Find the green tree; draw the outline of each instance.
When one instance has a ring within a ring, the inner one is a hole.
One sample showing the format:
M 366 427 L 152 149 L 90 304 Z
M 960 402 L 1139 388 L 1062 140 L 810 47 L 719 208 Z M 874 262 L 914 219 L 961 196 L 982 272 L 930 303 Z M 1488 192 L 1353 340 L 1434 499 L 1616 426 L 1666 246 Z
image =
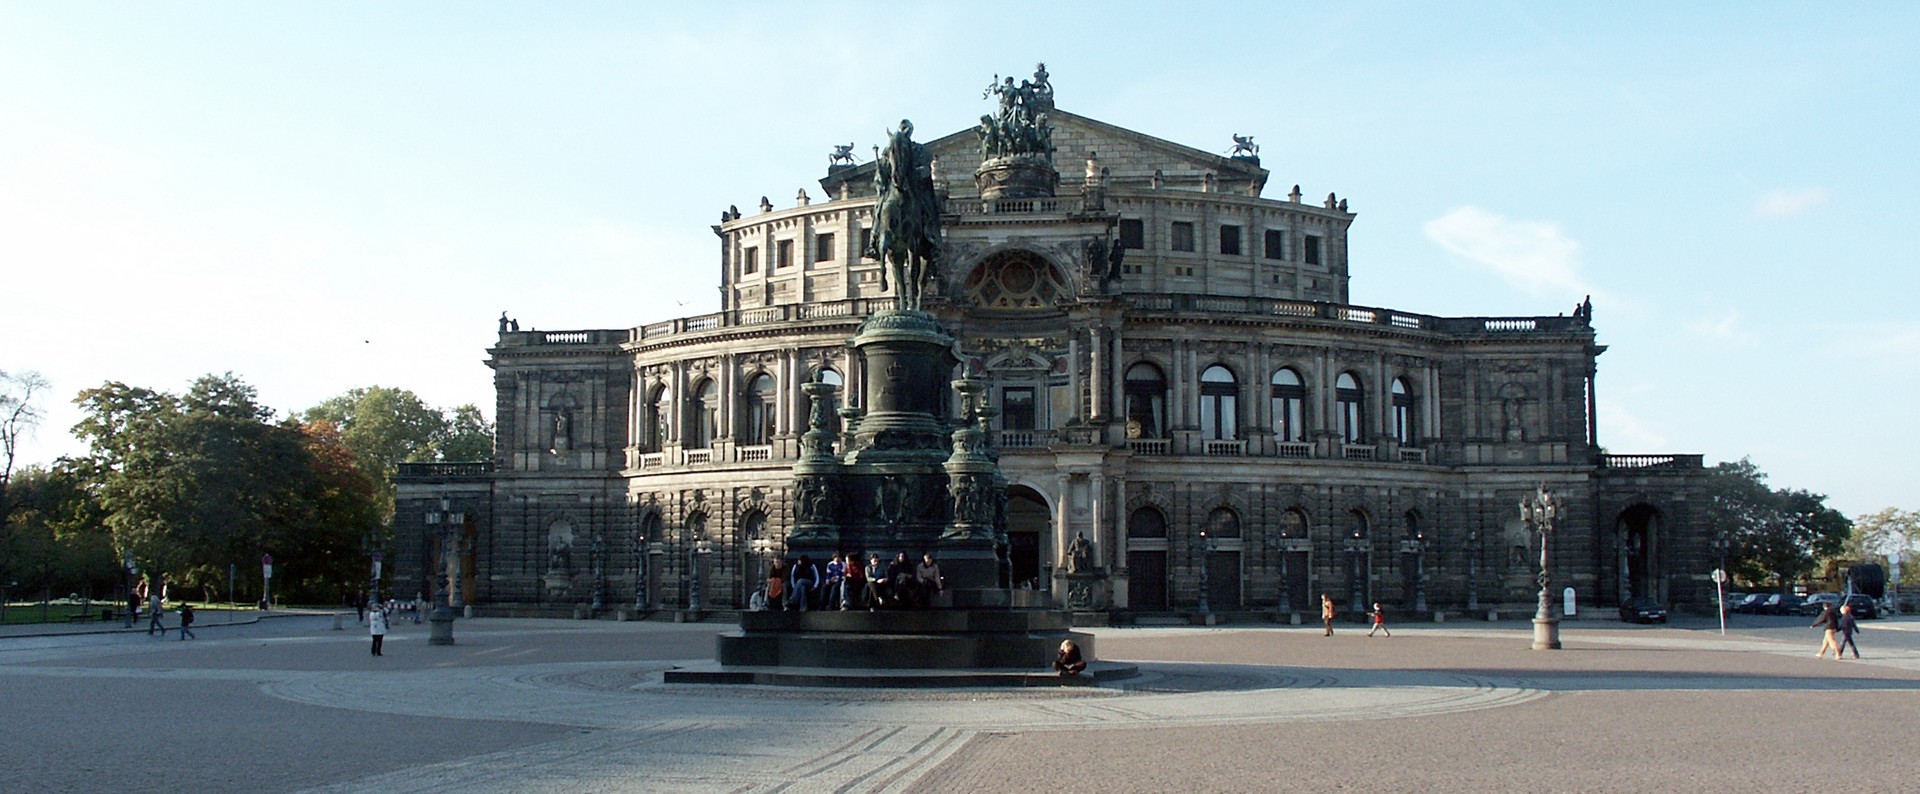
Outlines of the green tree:
M 1848 558 L 1866 561 L 1889 562 L 1888 553 L 1898 550 L 1902 562 L 1902 584 L 1920 584 L 1920 560 L 1916 560 L 1916 554 L 1920 552 L 1920 511 L 1904 511 L 1889 507 L 1874 513 L 1855 518 L 1853 531 L 1845 544 L 1844 553 Z
M 113 382 L 81 393 L 76 400 L 88 414 L 74 430 L 93 446 L 87 465 L 95 480 L 115 546 L 132 552 L 142 567 L 212 594 L 224 589 L 229 565 L 258 559 L 262 553 L 274 553 L 292 575 L 276 570 L 279 593 L 331 596 L 354 579 L 365 541 L 377 536 L 379 507 L 338 436 L 291 420 L 276 424 L 251 387 L 229 374 L 199 378 L 182 398 Z
M 13 485 L 17 508 L 0 532 L 0 580 L 19 583 L 16 594 L 45 593 L 56 597 L 76 593 L 99 599 L 110 599 L 118 582 L 118 565 L 98 502 L 93 498 L 82 471 L 64 461 L 50 468 L 31 466 L 14 473 Z
M 486 461 L 492 459 L 494 427 L 492 423 L 487 421 L 477 406 L 466 403 L 454 409 L 448 419 L 446 436 L 435 444 L 439 460 L 461 462 Z
M 1816 569 L 1819 559 L 1839 553 L 1852 529 L 1850 520 L 1825 504 L 1825 496 L 1800 489 L 1776 490 L 1767 487 L 1765 473 L 1745 457 L 1737 462 L 1722 462 L 1709 471 L 1707 512 L 1710 525 L 1728 550 L 1729 567 L 1736 578 L 1755 583 L 1772 581 L 1781 591 Z

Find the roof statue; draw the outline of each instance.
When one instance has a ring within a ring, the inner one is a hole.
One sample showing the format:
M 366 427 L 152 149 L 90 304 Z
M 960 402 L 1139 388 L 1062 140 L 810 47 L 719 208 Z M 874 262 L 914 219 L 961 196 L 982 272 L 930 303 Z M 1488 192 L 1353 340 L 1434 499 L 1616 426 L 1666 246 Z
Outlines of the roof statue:
M 1049 75 L 1043 63 L 1038 65 L 1032 81 L 1023 80 L 1016 86 L 1012 76 L 1000 78 L 997 74 L 983 94 L 983 98 L 998 96 L 998 114 L 983 116 L 976 132 L 980 138 L 983 155 L 990 158 L 1024 155 L 1039 155 L 1050 159 L 1053 150 L 1051 137 L 1053 129 L 1048 120 L 1048 112 L 1053 109 L 1053 90 L 1049 82 Z
M 886 278 L 891 277 L 900 311 L 920 310 L 923 288 L 941 250 L 939 201 L 934 188 L 932 158 L 926 146 L 912 141 L 913 126 L 909 120 L 902 120 L 897 131 L 889 134 L 889 145 L 879 155 L 875 170 L 875 224 L 867 255 L 885 262 L 882 289 L 887 289 Z
M 1254 135 L 1243 136 L 1238 134 L 1232 134 L 1233 146 L 1230 157 L 1246 157 L 1258 160 L 1259 146 L 1254 141 Z
M 852 153 L 854 146 L 853 142 L 846 145 L 833 145 L 833 151 L 829 156 L 829 166 L 848 166 L 855 165 L 856 161 Z

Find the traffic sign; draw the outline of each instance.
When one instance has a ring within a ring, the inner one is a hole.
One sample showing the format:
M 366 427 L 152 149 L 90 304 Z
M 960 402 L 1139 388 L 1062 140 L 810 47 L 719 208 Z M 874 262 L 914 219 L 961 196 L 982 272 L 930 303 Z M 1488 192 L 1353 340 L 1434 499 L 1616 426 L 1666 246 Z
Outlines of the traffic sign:
M 1724 584 L 1728 580 L 1727 575 L 1723 569 L 1715 568 L 1711 575 L 1712 580 L 1718 584 Z

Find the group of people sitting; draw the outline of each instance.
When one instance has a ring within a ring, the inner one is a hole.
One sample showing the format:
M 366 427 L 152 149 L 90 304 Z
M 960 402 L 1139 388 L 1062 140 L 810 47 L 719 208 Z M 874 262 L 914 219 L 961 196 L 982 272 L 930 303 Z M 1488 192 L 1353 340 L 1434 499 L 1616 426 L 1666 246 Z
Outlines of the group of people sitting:
M 817 565 L 805 554 L 792 561 L 774 561 L 764 591 L 755 594 L 756 608 L 805 611 L 811 609 L 888 609 L 929 608 L 945 584 L 933 555 L 927 553 L 917 565 L 903 551 L 889 564 L 884 564 L 878 554 L 871 554 L 864 563 L 859 554 L 849 555 L 838 553 L 824 566 Z

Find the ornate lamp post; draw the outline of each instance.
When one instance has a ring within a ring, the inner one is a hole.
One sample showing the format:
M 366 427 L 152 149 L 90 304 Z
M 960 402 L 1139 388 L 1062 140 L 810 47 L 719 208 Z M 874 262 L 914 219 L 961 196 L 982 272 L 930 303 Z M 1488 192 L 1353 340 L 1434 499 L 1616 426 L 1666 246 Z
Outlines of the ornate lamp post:
M 1542 485 L 1533 496 L 1523 499 L 1519 504 L 1521 518 L 1531 531 L 1538 531 L 1541 538 L 1540 572 L 1537 578 L 1540 587 L 1537 611 L 1533 620 L 1534 628 L 1533 649 L 1537 650 L 1562 648 L 1558 633 L 1558 619 L 1553 617 L 1550 588 L 1550 561 L 1551 539 L 1560 508 L 1559 500 Z
M 1409 546 L 1415 569 L 1415 580 L 1414 611 L 1424 613 L 1428 609 L 1426 593 L 1427 578 L 1424 566 L 1425 550 L 1425 543 L 1424 532 L 1418 530 Z
M 121 572 L 123 583 L 124 604 L 127 608 L 125 616 L 124 628 L 132 628 L 134 624 L 134 577 L 137 571 L 131 550 L 123 553 Z M 4 616 L 4 598 L 0 596 L 0 616 Z M 233 614 L 230 608 L 229 617 Z
M 701 592 L 702 584 L 702 561 L 711 551 L 711 541 L 703 538 L 696 541 L 690 552 L 690 570 L 688 610 L 696 616 L 702 609 L 702 596 Z
M 451 512 L 450 500 L 443 496 L 439 501 L 438 510 L 429 510 L 424 517 L 426 525 L 439 542 L 440 558 L 434 574 L 434 607 L 428 617 L 430 628 L 429 643 L 433 645 L 455 645 L 453 631 L 454 614 L 450 607 L 449 579 L 447 569 L 452 554 L 451 545 L 455 526 L 464 523 L 464 514 Z
M 1472 613 L 1477 613 L 1480 607 L 1478 597 L 1479 561 L 1480 557 L 1479 538 L 1477 529 L 1471 529 L 1469 533 L 1467 548 L 1469 560 L 1469 566 L 1467 585 L 1468 602 L 1467 609 Z
M 1210 616 L 1209 592 L 1210 588 L 1208 558 L 1211 548 L 1210 539 L 1206 530 L 1199 531 L 1197 546 L 1199 593 L 1198 607 L 1203 617 Z

